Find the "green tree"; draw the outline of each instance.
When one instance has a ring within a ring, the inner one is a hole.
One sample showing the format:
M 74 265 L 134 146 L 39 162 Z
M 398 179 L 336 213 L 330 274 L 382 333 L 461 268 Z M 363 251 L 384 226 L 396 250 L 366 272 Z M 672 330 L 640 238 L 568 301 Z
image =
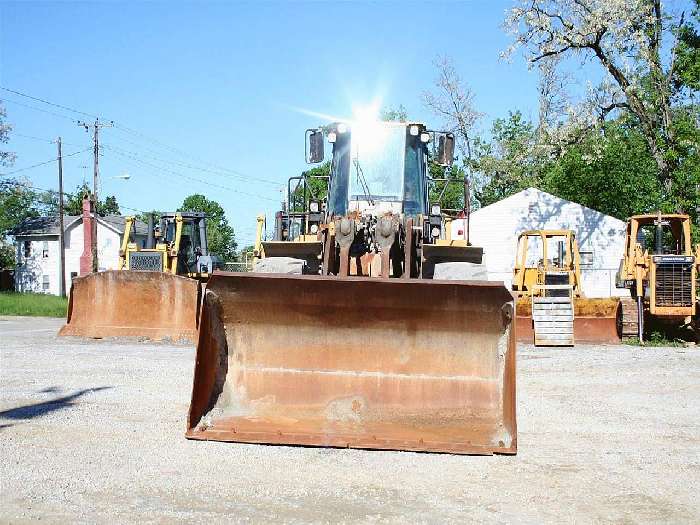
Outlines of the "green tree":
M 683 84 L 690 91 L 697 90 L 697 24 L 688 24 L 659 0 L 641 0 L 634 2 L 599 0 L 572 1 L 564 0 L 518 0 L 507 16 L 506 27 L 515 38 L 509 52 L 521 48 L 531 64 L 549 64 L 553 70 L 566 70 L 569 76 L 583 71 L 587 80 L 591 78 L 591 67 L 596 67 L 601 75 L 599 84 L 590 88 L 577 105 L 569 108 L 566 123 L 551 132 L 564 138 L 580 136 L 580 130 L 622 116 L 634 118 L 637 129 L 645 140 L 649 153 L 657 165 L 656 175 L 663 185 L 663 191 L 670 197 L 679 190 L 673 186 L 676 171 L 684 154 L 685 146 L 676 126 L 674 101 L 678 99 L 678 85 Z M 696 0 L 694 18 L 696 23 L 698 4 Z M 568 84 L 576 85 L 575 79 L 569 79 Z M 672 42 L 670 48 L 664 42 Z
M 682 211 L 688 213 L 696 222 L 700 179 L 700 163 L 697 152 L 699 134 L 695 119 L 688 109 L 674 112 L 674 125 L 683 145 L 676 163 L 677 167 L 671 174 L 674 192 L 669 195 L 658 177 L 658 166 L 649 151 L 646 140 L 634 117 L 624 117 L 606 122 L 603 127 L 586 130 L 576 143 L 569 144 L 556 155 L 541 145 L 537 130 L 517 112 L 511 113 L 508 119 L 499 119 L 494 122 L 491 141 L 477 143 L 476 167 L 484 176 L 486 181 L 479 194 L 480 204 L 485 206 L 532 186 L 623 220 L 631 215 L 660 210 L 664 212 Z
M 301 180 L 292 189 L 291 201 L 288 203 L 289 211 L 296 212 L 304 212 L 308 210 L 308 204 L 311 199 L 322 200 L 326 199 L 331 168 L 331 162 L 327 161 L 322 164 L 306 171 L 301 174 L 305 177 L 306 185 L 306 195 L 304 195 L 304 184 Z
M 490 141 L 475 140 L 473 170 L 481 174 L 484 183 L 477 191 L 477 198 L 481 206 L 487 206 L 531 186 L 541 186 L 541 171 L 548 161 L 545 155 L 537 155 L 537 134 L 533 123 L 523 117 L 520 111 L 509 112 L 509 117 L 496 119 L 492 124 Z
M 401 103 L 396 107 L 389 107 L 381 109 L 380 118 L 381 120 L 387 122 L 408 122 L 408 113 L 405 107 Z
M 540 188 L 558 196 L 578 203 L 623 220 L 631 215 L 658 210 L 673 211 L 672 205 L 664 200 L 661 184 L 657 176 L 657 166 L 648 151 L 644 136 L 634 127 L 625 122 L 613 121 L 605 124 L 602 131 L 590 131 L 579 144 L 570 146 L 562 156 L 548 165 L 541 181 Z
M 15 259 L 15 252 L 14 248 L 7 239 L 8 232 L 20 224 L 23 220 L 40 216 L 36 206 L 37 200 L 37 192 L 20 181 L 0 179 L 0 268 L 7 268 L 14 267 Z
M 698 27 L 700 24 L 700 0 L 695 0 L 695 7 L 691 17 L 680 28 L 678 34 L 678 45 L 676 50 L 675 69 L 673 79 L 675 88 L 679 91 L 685 90 L 692 91 L 700 91 L 700 31 Z
M 446 169 L 431 160 L 428 164 L 429 174 L 434 181 L 429 187 L 429 200 L 430 204 L 439 204 L 443 209 L 460 210 L 464 209 L 464 189 L 465 167 L 454 164 L 448 169 Z M 474 203 L 472 198 L 472 210 L 474 206 Z M 437 179 L 446 179 L 446 181 L 441 181 Z
M 194 194 L 185 198 L 182 205 L 178 211 L 190 211 L 203 212 L 207 214 L 207 228 L 208 246 L 210 253 L 218 256 L 225 261 L 230 261 L 235 260 L 237 244 L 235 238 L 234 230 L 229 224 L 224 211 L 219 203 L 200 194 Z
M 77 186 L 74 192 L 66 192 L 64 195 L 64 213 L 68 215 L 82 215 L 82 203 L 85 195 L 92 193 L 90 186 L 84 182 Z M 99 200 L 97 206 L 97 211 L 99 215 L 103 217 L 107 215 L 120 215 L 119 205 L 115 196 L 106 196 L 104 200 Z

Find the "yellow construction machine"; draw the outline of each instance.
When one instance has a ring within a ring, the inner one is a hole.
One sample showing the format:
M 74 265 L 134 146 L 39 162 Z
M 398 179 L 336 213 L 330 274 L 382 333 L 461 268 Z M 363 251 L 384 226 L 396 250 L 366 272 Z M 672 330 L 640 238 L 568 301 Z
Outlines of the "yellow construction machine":
M 453 160 L 454 138 L 450 133 L 429 131 L 422 123 L 343 122 L 307 131 L 307 162 L 321 163 L 326 140 L 333 148 L 330 176 L 313 182 L 308 174 L 291 181 L 286 206 L 275 217 L 274 240 L 262 240 L 264 218 L 258 217 L 257 259 L 252 273 L 215 273 L 208 282 L 203 302 L 187 434 L 190 439 L 485 454 L 516 452 L 514 299 L 503 283 L 483 281 L 482 251 L 448 235 L 449 213 L 430 197 L 435 180 L 428 175 L 429 157 L 447 169 Z
M 630 289 L 631 298 L 623 300 L 622 319 L 622 333 L 624 337 L 637 337 L 642 343 L 645 333 L 645 320 L 663 330 L 668 328 L 691 327 L 698 311 L 696 286 L 698 269 L 700 262 L 700 245 L 692 249 L 690 219 L 686 214 L 663 214 L 659 212 L 655 214 L 637 215 L 628 218 L 625 251 L 617 277 L 617 287 Z
M 619 342 L 617 323 L 619 299 L 609 299 L 585 298 L 582 292 L 580 255 L 574 231 L 569 230 L 530 230 L 519 234 L 513 275 L 512 288 L 518 296 L 516 308 L 519 340 L 545 346 L 573 346 L 576 340 L 588 342 Z
M 206 214 L 197 212 L 176 212 L 162 214 L 157 228 L 150 217 L 146 239 L 139 242 L 135 236 L 136 217 L 127 217 L 119 255 L 119 270 L 99 272 L 76 278 L 72 282 L 66 323 L 58 334 L 96 338 L 130 336 L 154 339 L 195 340 L 198 323 L 201 292 L 200 283 L 205 282 L 212 271 L 221 266 L 218 258 L 207 253 Z
M 205 283 L 213 270 L 222 268 L 220 260 L 208 253 L 206 214 L 201 212 L 175 212 L 162 214 L 158 226 L 149 225 L 148 230 L 149 235 L 144 246 L 140 246 L 134 236 L 135 216 L 127 217 L 121 246 L 119 268 L 123 270 L 163 272 L 193 278 Z

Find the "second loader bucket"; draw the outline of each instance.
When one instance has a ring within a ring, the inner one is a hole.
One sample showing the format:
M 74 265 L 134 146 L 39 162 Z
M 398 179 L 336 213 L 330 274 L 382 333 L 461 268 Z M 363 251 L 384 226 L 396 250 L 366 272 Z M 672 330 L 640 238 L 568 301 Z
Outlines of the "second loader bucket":
M 197 331 L 199 296 L 199 283 L 195 280 L 162 272 L 122 271 L 111 270 L 87 275 L 73 280 L 69 301 L 67 321 L 58 334 L 62 336 L 78 336 L 95 338 L 116 337 L 142 337 L 154 340 L 195 341 Z
M 622 340 L 618 327 L 618 321 L 620 302 L 618 298 L 574 298 L 574 338 L 576 343 L 603 344 L 618 344 Z M 532 344 L 534 339 L 531 298 L 525 297 L 518 299 L 516 307 L 517 317 L 517 332 L 519 341 Z
M 193 439 L 263 443 L 483 454 L 516 453 L 514 298 L 501 283 L 476 281 L 442 281 L 294 275 L 215 273 L 208 283 L 203 303 L 187 435 Z

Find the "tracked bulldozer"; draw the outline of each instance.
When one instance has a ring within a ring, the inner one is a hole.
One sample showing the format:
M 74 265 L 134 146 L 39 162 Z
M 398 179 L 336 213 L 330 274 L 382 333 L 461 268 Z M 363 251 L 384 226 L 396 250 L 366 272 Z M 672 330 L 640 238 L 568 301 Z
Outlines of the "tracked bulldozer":
M 654 325 L 661 331 L 674 330 L 685 327 L 694 331 L 697 338 L 697 292 L 696 288 L 698 269 L 700 265 L 700 245 L 692 249 L 690 218 L 684 214 L 663 214 L 659 212 L 655 214 L 638 215 L 630 217 L 627 222 L 625 252 L 617 277 L 617 287 L 630 289 L 630 297 L 623 300 L 621 329 L 624 337 L 635 337 L 644 342 L 645 324 Z
M 259 216 L 253 273 L 215 273 L 208 282 L 203 301 L 187 433 L 189 439 L 263 443 L 484 454 L 516 453 L 514 298 L 501 282 L 486 281 L 480 251 L 463 239 L 451 239 L 446 230 L 450 212 L 431 199 L 433 181 L 428 172 L 429 156 L 446 169 L 453 160 L 454 136 L 430 131 L 421 123 L 343 122 L 307 131 L 307 162 L 321 163 L 326 139 L 333 147 L 330 175 L 312 180 L 309 174 L 291 180 L 286 208 L 276 214 L 273 240 L 262 239 L 264 219 Z
M 110 337 L 141 337 L 154 340 L 195 341 L 197 332 L 201 294 L 201 284 L 207 281 L 212 271 L 220 266 L 219 259 L 207 252 L 206 215 L 199 212 L 175 212 L 162 214 L 158 226 L 154 226 L 153 219 L 149 219 L 148 236 L 144 246 L 140 245 L 135 236 L 136 217 L 127 217 L 119 255 L 119 269 L 94 273 L 74 279 L 71 286 L 66 324 L 59 330 L 59 335 L 99 338 Z
M 519 340 L 541 346 L 574 346 L 576 341 L 594 343 L 615 343 L 620 341 L 617 322 L 620 306 L 618 298 L 586 298 L 582 292 L 581 277 L 581 260 L 575 233 L 570 230 L 530 230 L 519 234 L 513 276 L 512 287 L 518 296 L 516 308 Z

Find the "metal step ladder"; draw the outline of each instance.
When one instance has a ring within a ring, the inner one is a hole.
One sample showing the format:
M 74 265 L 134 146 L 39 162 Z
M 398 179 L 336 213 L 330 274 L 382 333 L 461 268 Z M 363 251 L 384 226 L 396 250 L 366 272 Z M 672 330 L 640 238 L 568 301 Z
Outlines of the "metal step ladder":
M 544 290 L 544 296 L 533 296 L 532 301 L 532 312 L 535 346 L 574 346 L 574 320 L 573 287 L 569 285 L 535 285 L 536 289 Z

